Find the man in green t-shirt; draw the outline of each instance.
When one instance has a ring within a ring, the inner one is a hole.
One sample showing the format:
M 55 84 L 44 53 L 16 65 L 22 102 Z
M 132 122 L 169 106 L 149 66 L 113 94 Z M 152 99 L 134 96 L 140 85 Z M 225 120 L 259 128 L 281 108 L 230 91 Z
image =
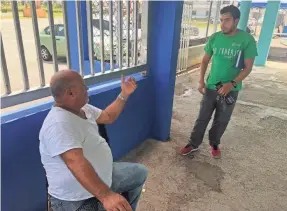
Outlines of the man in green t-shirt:
M 205 47 L 205 54 L 202 60 L 200 71 L 199 92 L 203 94 L 200 111 L 194 127 L 190 137 L 189 143 L 184 147 L 180 151 L 182 155 L 186 155 L 197 150 L 202 141 L 208 124 L 215 109 L 214 121 L 209 132 L 209 141 L 211 148 L 211 153 L 214 158 L 219 158 L 221 154 L 219 147 L 220 140 L 227 126 L 232 114 L 239 91 L 242 87 L 242 82 L 249 74 L 252 70 L 254 59 L 257 55 L 257 49 L 255 39 L 248 33 L 237 29 L 240 16 L 240 12 L 238 8 L 232 5 L 220 9 L 221 17 L 221 31 L 213 34 L 209 39 Z M 204 79 L 208 64 L 212 57 L 211 69 L 205 84 Z M 222 86 L 218 88 L 215 84 L 222 83 Z

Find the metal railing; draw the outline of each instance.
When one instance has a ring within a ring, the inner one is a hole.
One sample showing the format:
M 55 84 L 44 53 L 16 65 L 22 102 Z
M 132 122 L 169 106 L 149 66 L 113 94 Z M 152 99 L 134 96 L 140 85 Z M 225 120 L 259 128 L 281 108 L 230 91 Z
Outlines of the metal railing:
M 214 20 L 218 20 L 218 17 L 221 1 L 215 2 L 214 0 L 208 1 L 202 2 L 204 1 L 195 0 L 197 1 L 184 1 L 182 19 L 181 29 L 180 46 L 179 50 L 177 68 L 177 72 L 185 71 L 186 69 L 191 68 L 190 64 L 193 64 L 194 60 L 190 61 L 190 49 L 195 49 L 194 46 L 196 45 L 200 45 L 203 43 L 197 41 L 206 39 L 210 36 L 210 32 L 209 28 L 211 23 L 211 17 L 214 16 Z M 202 9 L 206 9 L 206 19 L 204 15 L 202 19 L 195 20 L 197 19 L 195 17 L 197 12 L 202 13 Z M 216 32 L 217 28 L 217 24 L 213 22 L 214 27 L 213 32 Z
M 105 2 L 99 1 L 86 1 L 87 19 L 87 29 L 83 29 L 82 22 L 81 1 L 76 1 L 75 5 L 76 13 L 77 39 L 77 44 L 79 55 L 78 59 L 79 63 L 79 71 L 88 86 L 97 83 L 118 78 L 123 74 L 131 74 L 148 70 L 146 64 L 140 64 L 138 58 L 140 50 L 138 44 L 141 40 L 139 33 L 138 21 L 139 11 L 139 1 L 111 1 Z M 5 95 L 1 97 L 1 108 L 4 108 L 50 96 L 50 91 L 46 83 L 43 61 L 41 57 L 41 44 L 35 1 L 31 1 L 32 20 L 38 67 L 38 72 L 40 80 L 37 88 L 30 88 L 21 29 L 17 1 L 11 1 L 19 57 L 21 65 L 22 79 L 24 84 L 23 91 L 18 92 L 14 92 L 10 84 L 11 77 L 7 65 L 6 58 L 13 55 L 5 55 L 5 51 L 1 33 L 1 67 L 5 90 Z M 55 27 L 52 2 L 48 0 L 47 5 L 48 18 L 50 33 L 50 38 L 52 42 L 51 51 L 54 72 L 59 72 L 57 50 L 57 32 Z M 63 0 L 62 4 L 66 55 L 67 68 L 71 68 L 70 48 L 69 41 L 67 7 L 67 2 Z M 83 30 L 87 30 L 88 38 L 88 46 L 90 70 L 90 74 L 85 75 L 85 64 L 83 52 L 84 48 L 83 41 Z M 100 58 L 100 70 L 95 69 L 95 60 Z M 108 59 L 110 64 L 110 70 L 105 69 Z M 140 25 L 147 24 L 147 21 L 143 21 Z

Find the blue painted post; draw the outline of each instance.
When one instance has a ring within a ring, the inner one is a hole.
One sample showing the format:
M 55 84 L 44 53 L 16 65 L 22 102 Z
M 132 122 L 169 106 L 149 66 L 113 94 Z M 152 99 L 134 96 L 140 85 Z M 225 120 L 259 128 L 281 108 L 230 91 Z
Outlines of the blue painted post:
M 70 54 L 71 68 L 75 70 L 79 71 L 78 52 L 77 41 L 77 37 L 76 18 L 76 5 L 75 1 L 67 1 L 67 12 L 68 26 L 65 27 L 68 27 L 69 38 L 70 48 Z
M 278 13 L 280 6 L 280 1 L 268 1 L 264 18 L 258 43 L 258 55 L 255 60 L 255 65 L 258 66 L 264 66 L 266 62 L 268 55 L 272 38 L 273 33 L 277 18 Z
M 250 10 L 251 6 L 251 1 L 249 0 L 245 0 L 247 1 L 241 1 L 240 4 L 240 14 L 241 12 L 240 20 L 238 25 L 238 29 L 240 29 L 246 31 L 247 26 L 249 17 Z
M 153 106 L 154 110 L 154 119 L 152 123 L 152 137 L 162 141 L 168 140 L 170 133 L 174 92 L 175 84 L 176 70 L 179 46 L 183 5 L 183 1 L 149 1 L 149 10 L 148 55 L 149 75 L 154 96 Z
M 71 66 L 73 70 L 79 71 L 79 61 L 78 56 L 79 54 L 77 42 L 77 35 L 76 6 L 76 1 L 67 1 L 67 5 L 68 31 L 69 35 L 70 51 L 70 56 Z M 81 6 L 80 4 L 81 10 L 81 15 L 82 31 L 83 41 L 82 39 L 83 44 L 83 48 L 84 60 L 88 60 L 88 45 L 87 24 L 86 7 L 86 3 L 85 1 L 81 1 Z

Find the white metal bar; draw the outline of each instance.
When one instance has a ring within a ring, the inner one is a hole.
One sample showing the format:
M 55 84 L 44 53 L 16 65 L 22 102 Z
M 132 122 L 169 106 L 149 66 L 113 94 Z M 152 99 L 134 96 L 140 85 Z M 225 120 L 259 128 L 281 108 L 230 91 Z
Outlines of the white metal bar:
M 94 55 L 94 49 L 93 34 L 92 17 L 92 1 L 88 0 L 86 2 L 87 17 L 87 21 L 88 37 L 88 42 L 89 48 L 88 46 L 89 52 L 90 69 L 91 75 L 93 75 L 95 74 Z
M 69 36 L 68 30 L 68 26 L 67 9 L 67 1 L 65 0 L 62 1 L 63 13 L 64 29 L 66 44 L 66 55 L 67 65 L 68 69 L 71 69 L 70 51 Z
M 210 20 L 212 9 L 213 1 L 211 0 L 210 3 L 209 9 L 208 20 L 206 31 L 206 39 L 208 36 L 210 22 Z
M 127 1 L 127 21 L 126 19 L 127 23 L 126 22 L 127 26 L 127 45 L 126 49 L 127 47 L 126 57 L 127 63 L 127 67 L 131 66 L 130 65 L 130 8 L 131 4 L 130 6 L 131 2 L 129 1 Z
M 122 23 L 123 25 L 122 16 L 122 1 L 118 1 L 117 4 L 118 8 L 117 12 L 118 12 L 117 16 L 118 14 L 118 41 L 119 45 L 118 49 L 119 59 L 119 69 L 122 69 L 123 54 L 122 41 Z
M 178 62 L 178 69 L 181 70 L 182 59 L 182 55 L 183 41 L 183 24 L 181 27 L 180 43 L 179 55 Z
M 86 85 L 88 86 L 100 83 L 111 80 L 115 79 L 119 79 L 122 75 L 129 75 L 142 72 L 145 71 L 147 71 L 148 67 L 146 64 L 144 65 L 139 65 L 135 67 L 125 68 L 120 69 L 116 69 L 113 71 L 109 70 L 104 73 L 96 73 L 94 77 L 90 77 L 88 76 L 84 78 L 85 82 Z
M 27 92 L 14 93 L 16 94 L 1 97 L 1 109 L 15 105 L 39 99 L 50 96 L 50 87 L 42 87 L 44 88 L 38 88 L 33 90 L 25 91 Z M 120 78 L 122 74 L 127 75 L 128 75 L 137 73 L 145 71 L 147 71 L 148 67 L 145 63 L 145 65 L 141 65 L 134 67 L 128 68 L 124 68 L 121 70 L 117 69 L 113 71 L 107 71 L 104 73 L 98 73 L 93 76 L 86 76 L 84 77 L 85 83 L 87 86 L 98 84 L 107 81 Z
M 56 45 L 55 34 L 54 19 L 53 15 L 53 11 L 52 2 L 50 1 L 47 2 L 48 6 L 48 15 L 50 31 L 51 41 L 52 39 L 52 53 L 53 61 L 54 71 L 57 72 L 58 72 L 58 68 L 57 53 Z
M 81 1 L 76 1 L 76 13 L 77 31 L 77 37 L 78 51 L 79 67 L 81 75 L 84 76 L 84 65 L 83 52 L 83 48 L 82 39 L 83 41 L 82 32 L 81 14 Z
M 105 58 L 104 51 L 104 36 L 103 19 L 103 2 L 101 1 L 99 1 L 100 11 L 100 41 L 101 39 L 100 45 L 101 61 L 101 72 L 104 73 L 105 71 L 105 66 L 104 62 Z
M 187 65 L 187 40 L 189 39 L 189 35 L 191 30 L 190 31 L 189 25 L 186 30 L 186 33 L 184 37 L 184 67 L 182 68 L 186 69 Z
M 18 48 L 18 51 L 21 65 L 22 75 L 24 85 L 24 89 L 25 91 L 29 89 L 29 81 L 27 69 L 25 55 L 23 43 L 21 30 L 19 18 L 18 7 L 18 2 L 16 1 L 12 1 L 12 7 L 13 17 L 15 29 L 16 36 Z
M 275 35 L 281 35 L 286 36 L 287 34 L 287 33 L 272 33 Z
M 11 88 L 9 76 L 6 60 L 4 48 L 2 37 L 2 33 L 0 33 L 1 35 L 1 44 L 0 42 L 1 48 L 1 64 L 2 74 L 4 81 L 5 87 L 5 91 L 6 95 L 10 94 L 11 92 Z
M 218 0 L 216 6 L 216 10 L 214 20 L 214 26 L 213 31 L 214 33 L 217 32 L 217 22 L 219 18 L 220 9 L 221 5 L 221 0 Z
M 138 60 L 138 47 L 137 43 L 138 39 L 138 1 L 136 0 L 134 2 L 133 14 L 134 16 L 134 36 L 133 43 L 134 41 L 133 45 L 134 47 L 133 51 L 134 49 L 133 55 L 134 53 L 134 64 L 136 67 Z
M 113 34 L 113 3 L 111 0 L 109 3 L 109 32 L 110 38 L 109 36 L 110 40 L 110 70 L 113 71 L 114 69 L 114 51 Z
M 39 35 L 38 22 L 37 18 L 36 9 L 35 1 L 31 1 L 32 16 L 32 20 L 33 26 L 34 36 L 36 47 L 37 57 L 38 63 L 39 75 L 40 81 L 40 85 L 41 87 L 45 86 L 45 77 L 43 63 L 41 56 L 41 48 Z

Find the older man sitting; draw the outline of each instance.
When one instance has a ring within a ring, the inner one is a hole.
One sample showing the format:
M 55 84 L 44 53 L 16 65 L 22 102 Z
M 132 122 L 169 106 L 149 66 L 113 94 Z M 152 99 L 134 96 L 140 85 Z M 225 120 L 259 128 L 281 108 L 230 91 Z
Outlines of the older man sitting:
M 70 70 L 66 70 L 56 73 L 52 78 L 50 84 L 52 94 L 55 100 L 55 104 L 47 116 L 42 126 L 39 137 L 40 141 L 40 149 L 41 159 L 46 172 L 49 187 L 48 191 L 51 198 L 51 204 L 53 211 L 92 211 L 96 210 L 119 211 L 128 211 L 135 210 L 142 191 L 142 187 L 147 177 L 147 170 L 143 165 L 130 163 L 118 162 L 114 162 L 111 151 L 107 143 L 99 134 L 97 124 L 110 124 L 114 122 L 122 111 L 129 96 L 133 93 L 137 86 L 135 81 L 132 77 L 125 80 L 123 76 L 121 86 L 122 91 L 114 102 L 104 110 L 100 109 L 88 104 L 88 97 L 87 88 L 82 78 L 77 72 Z

